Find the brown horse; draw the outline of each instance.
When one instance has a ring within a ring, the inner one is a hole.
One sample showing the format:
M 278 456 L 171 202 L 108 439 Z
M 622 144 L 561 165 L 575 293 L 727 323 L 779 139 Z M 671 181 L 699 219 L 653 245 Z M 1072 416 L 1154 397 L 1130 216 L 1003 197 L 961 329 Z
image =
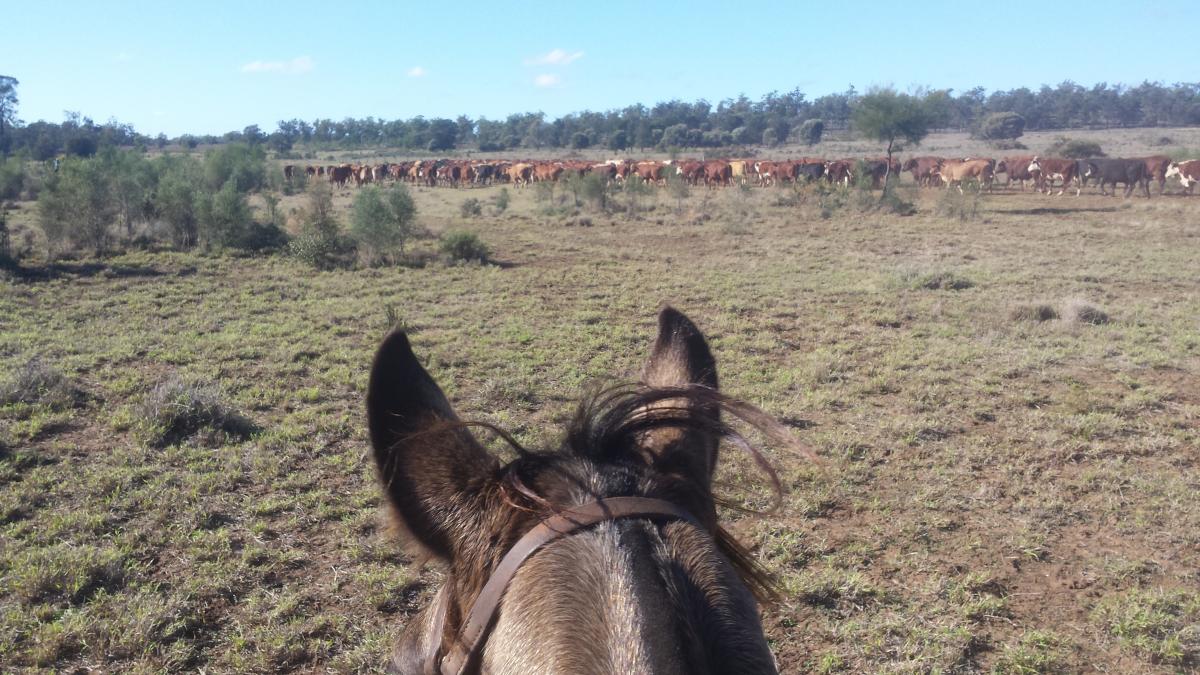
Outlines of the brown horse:
M 379 348 L 372 369 L 367 400 L 369 429 L 381 482 L 400 525 L 423 552 L 445 563 L 448 575 L 432 606 L 412 618 L 397 644 L 388 670 L 400 673 L 584 674 L 589 673 L 775 673 L 776 665 L 763 633 L 755 599 L 771 595 L 771 580 L 718 524 L 711 484 L 722 438 L 750 447 L 720 419 L 722 409 L 782 442 L 792 444 L 782 427 L 759 411 L 718 394 L 715 361 L 701 332 L 682 314 L 668 307 L 659 315 L 659 333 L 639 386 L 607 389 L 583 404 L 557 451 L 529 452 L 515 445 L 519 458 L 504 466 L 486 451 L 454 413 L 445 396 L 418 361 L 404 332 L 393 332 Z M 649 512 L 611 513 L 583 521 L 572 521 L 573 508 L 605 511 L 617 502 L 651 504 Z M 574 523 L 543 542 L 527 546 L 527 541 L 557 515 L 560 522 Z M 495 591 L 489 589 L 514 555 L 520 559 Z M 487 595 L 494 605 L 473 621 Z M 760 453 L 754 453 L 775 480 Z

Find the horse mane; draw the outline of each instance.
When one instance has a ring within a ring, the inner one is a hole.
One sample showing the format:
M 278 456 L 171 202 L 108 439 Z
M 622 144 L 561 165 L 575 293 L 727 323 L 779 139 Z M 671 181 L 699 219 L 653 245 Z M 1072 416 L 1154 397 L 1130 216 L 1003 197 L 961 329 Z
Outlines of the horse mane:
M 521 457 L 504 468 L 504 500 L 518 508 L 531 511 L 554 510 L 554 505 L 528 487 L 521 477 L 522 469 L 564 456 L 582 458 L 598 465 L 628 462 L 641 441 L 651 432 L 666 429 L 704 433 L 740 449 L 750 456 L 769 481 L 775 498 L 767 513 L 773 512 L 782 501 L 783 488 L 777 473 L 765 454 L 738 431 L 720 418 L 719 412 L 724 412 L 758 432 L 774 444 L 812 456 L 777 420 L 752 405 L 730 398 L 711 388 L 700 385 L 680 387 L 650 387 L 639 384 L 619 384 L 595 389 L 585 396 L 567 427 L 566 434 L 557 452 L 536 452 L 525 449 L 508 433 L 488 423 L 468 422 L 464 424 L 487 428 L 505 440 Z M 781 596 L 778 580 L 729 532 L 715 522 L 710 532 L 715 544 L 757 600 L 766 604 Z M 717 505 L 751 513 L 760 513 L 738 505 L 734 500 L 713 494 L 708 486 L 686 481 L 690 499 L 714 509 Z M 531 509 L 520 502 L 532 503 Z

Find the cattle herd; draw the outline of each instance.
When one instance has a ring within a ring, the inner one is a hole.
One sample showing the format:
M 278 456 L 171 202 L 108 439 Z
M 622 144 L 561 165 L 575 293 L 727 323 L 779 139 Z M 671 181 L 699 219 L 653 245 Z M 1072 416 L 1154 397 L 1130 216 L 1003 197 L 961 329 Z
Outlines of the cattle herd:
M 975 183 L 985 191 L 995 188 L 997 174 L 1006 174 L 1005 187 L 1018 183 L 1022 192 L 1029 183 L 1034 189 L 1048 194 L 1057 189 L 1060 196 L 1073 186 L 1077 196 L 1090 181 L 1098 184 L 1101 194 L 1107 195 L 1106 186 L 1124 184 L 1127 198 L 1139 186 L 1148 198 L 1150 181 L 1158 182 L 1160 194 L 1164 192 L 1166 180 L 1176 175 L 1189 195 L 1200 178 L 1200 160 L 1173 162 L 1170 157 L 1071 159 L 1031 156 L 1007 157 L 1002 159 L 920 156 L 903 161 L 879 158 L 827 160 L 818 158 L 767 161 L 746 159 L 655 161 L 611 160 L 597 163 L 582 161 L 530 161 L 442 159 L 372 164 L 345 164 L 322 166 L 283 166 L 285 178 L 290 181 L 301 173 L 312 179 L 325 179 L 339 188 L 394 180 L 429 186 L 469 187 L 505 183 L 520 187 L 539 182 L 555 182 L 573 176 L 599 175 L 608 181 L 619 183 L 634 177 L 653 185 L 663 185 L 672 179 L 713 188 L 734 185 L 768 186 L 822 181 L 841 184 L 868 183 L 878 188 L 887 175 L 908 171 L 918 186 L 926 187 L 961 187 L 966 183 Z

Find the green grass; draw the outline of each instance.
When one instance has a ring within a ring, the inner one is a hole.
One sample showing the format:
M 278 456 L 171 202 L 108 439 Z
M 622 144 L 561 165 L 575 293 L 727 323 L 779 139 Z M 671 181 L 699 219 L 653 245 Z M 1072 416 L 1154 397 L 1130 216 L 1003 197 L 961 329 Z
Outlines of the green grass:
M 462 221 L 459 204 L 469 195 L 487 203 L 499 190 L 415 189 L 420 224 L 435 235 L 469 226 L 490 247 L 493 264 L 451 265 L 435 260 L 435 237 L 412 243 L 432 260 L 426 266 L 319 272 L 289 259 L 138 252 L 89 264 L 65 262 L 51 279 L 0 281 L 0 382 L 36 358 L 62 375 L 75 393 L 65 405 L 35 398 L 0 402 L 0 663 L 5 671 L 54 670 L 260 672 L 286 670 L 352 672 L 378 668 L 410 613 L 426 605 L 442 576 L 415 564 L 389 535 L 365 440 L 363 397 L 372 350 L 393 323 L 407 326 L 418 354 L 464 416 L 500 425 L 529 447 L 553 443 L 581 391 L 598 379 L 635 377 L 649 347 L 657 305 L 667 300 L 687 312 L 709 334 L 725 390 L 779 416 L 823 459 L 819 464 L 768 449 L 788 490 L 782 509 L 766 517 L 725 513 L 729 525 L 779 577 L 788 595 L 763 613 L 769 639 L 788 672 L 1194 672 L 1196 569 L 1200 569 L 1200 509 L 1195 498 L 1195 448 L 1200 446 L 1199 250 L 1194 230 L 1200 199 L 1166 198 L 1126 203 L 1089 195 L 1068 201 L 1015 192 L 981 197 L 979 217 L 965 222 L 936 215 L 937 192 L 918 193 L 916 215 L 823 213 L 816 197 L 780 199 L 776 190 L 693 190 L 681 208 L 666 194 L 645 197 L 639 214 L 580 210 L 592 227 L 568 227 L 525 190 L 512 189 L 508 209 Z M 221 410 L 253 423 L 232 434 L 216 416 L 183 434 L 151 435 L 145 401 L 161 382 L 199 383 Z M 758 509 L 770 498 L 751 462 L 728 451 L 719 478 L 721 490 Z M 1102 310 L 1108 321 L 1081 320 L 1073 298 Z M 1063 318 L 1042 320 L 1044 302 Z M 353 193 L 334 198 L 344 214 Z

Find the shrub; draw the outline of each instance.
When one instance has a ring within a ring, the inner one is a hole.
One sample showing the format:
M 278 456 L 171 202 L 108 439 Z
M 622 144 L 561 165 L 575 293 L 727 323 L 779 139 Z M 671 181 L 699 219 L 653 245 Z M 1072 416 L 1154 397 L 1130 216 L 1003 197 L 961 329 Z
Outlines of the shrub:
M 974 220 L 978 217 L 982 193 L 981 187 L 978 182 L 970 181 L 961 184 L 961 189 L 942 189 L 935 211 L 940 215 L 957 219 L 962 222 Z
M 221 189 L 232 180 L 236 191 L 244 193 L 259 190 L 267 185 L 266 153 L 262 146 L 251 146 L 239 143 L 230 143 L 207 153 L 204 160 L 204 173 L 206 183 L 209 189 L 215 192 Z
M 1099 144 L 1095 142 L 1065 137 L 1059 137 L 1045 151 L 1045 156 L 1053 156 L 1074 159 L 1101 157 L 1106 156 Z
M 160 219 L 167 224 L 174 245 L 185 249 L 197 245 L 199 235 L 199 218 L 197 208 L 201 193 L 202 166 L 196 159 L 187 156 L 167 155 L 155 160 L 156 170 L 159 174 L 158 185 L 152 200 L 152 204 Z
M 771 147 L 776 146 L 780 141 L 774 128 L 768 128 L 763 131 L 761 138 L 761 144 L 764 146 Z
M 0 159 L 0 200 L 19 199 L 23 190 L 26 179 L 24 170 L 21 160 L 17 158 Z
M 744 126 L 741 126 L 734 129 L 731 133 L 731 142 L 738 145 L 748 145 L 753 143 L 753 140 L 751 130 Z
M 451 231 L 441 236 L 440 249 L 449 260 L 462 262 L 471 261 L 486 262 L 491 254 L 489 249 L 475 233 L 464 231 Z
M 98 254 L 106 250 L 111 239 L 111 228 L 116 219 L 118 208 L 113 198 L 109 176 L 97 159 L 67 159 L 61 165 L 59 171 L 48 180 L 38 202 L 40 224 L 52 248 L 65 244 L 73 247 L 88 247 Z
M 590 137 L 585 132 L 575 132 L 570 139 L 570 147 L 573 149 L 585 149 L 591 146 L 591 142 Z
M 1023 135 L 1026 121 L 1023 116 L 1014 112 L 999 112 L 989 114 L 980 121 L 973 135 L 977 138 L 985 140 L 1013 140 Z
M 1064 306 L 1062 316 L 1065 321 L 1091 325 L 1101 325 L 1109 323 L 1110 317 L 1105 311 L 1080 299 L 1075 298 L 1067 301 Z
M 244 194 L 237 189 L 236 180 L 231 177 L 220 190 L 211 196 L 205 195 L 198 200 L 197 211 L 200 241 L 208 248 L 237 248 L 244 241 L 252 223 L 251 211 Z
M 1010 318 L 1014 321 L 1020 321 L 1043 322 L 1058 319 L 1059 315 L 1055 308 L 1047 304 L 1023 304 L 1014 308 L 1010 314 Z
M 501 188 L 498 194 L 493 199 L 493 205 L 497 215 L 505 212 L 510 204 L 511 196 L 509 190 L 506 188 Z
M 463 201 L 460 205 L 460 214 L 464 219 L 481 216 L 483 209 L 483 205 L 479 199 L 472 197 Z
M 0 383 L 0 404 L 22 403 L 32 405 L 45 405 L 57 409 L 64 409 L 72 406 L 78 401 L 79 392 L 69 379 L 56 369 L 39 359 L 34 358 L 17 367 L 6 380 Z
M 810 146 L 820 143 L 825 126 L 824 121 L 820 119 L 809 119 L 801 124 L 797 133 L 800 140 L 804 143 Z
M 351 221 L 351 233 L 358 244 L 367 264 L 373 264 L 392 259 L 395 253 L 403 254 L 406 242 L 413 235 L 416 209 L 413 199 L 406 186 L 397 184 L 385 189 L 370 186 L 359 191 L 353 202 Z
M 970 280 L 953 272 L 947 271 L 920 272 L 915 270 L 902 271 L 900 276 L 903 283 L 913 289 L 934 290 L 965 290 L 973 287 L 974 283 Z
M 256 430 L 250 421 L 230 408 L 224 401 L 224 393 L 215 383 L 199 380 L 186 380 L 174 375 L 155 386 L 144 398 L 138 411 L 145 440 L 152 447 L 163 447 L 196 437 L 211 445 L 219 445 L 231 440 L 245 440 Z

